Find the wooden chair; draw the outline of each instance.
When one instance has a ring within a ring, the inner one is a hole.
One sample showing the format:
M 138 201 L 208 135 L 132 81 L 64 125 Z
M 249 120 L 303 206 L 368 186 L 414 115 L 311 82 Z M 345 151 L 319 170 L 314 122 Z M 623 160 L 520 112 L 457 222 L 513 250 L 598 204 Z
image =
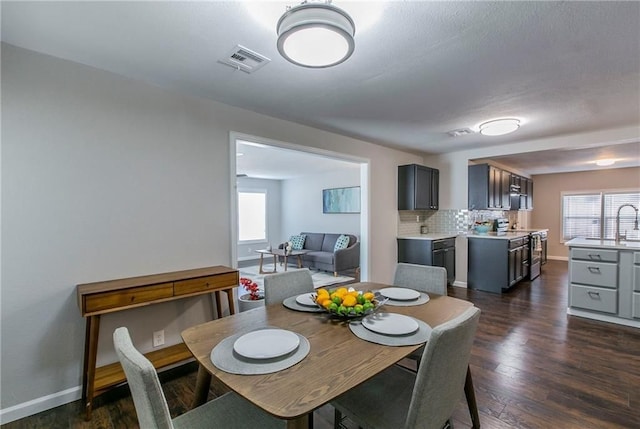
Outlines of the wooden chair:
M 127 328 L 121 326 L 114 331 L 113 338 L 116 352 L 123 367 L 132 395 L 140 427 L 144 429 L 181 429 L 215 428 L 228 429 L 264 428 L 282 429 L 286 427 L 286 423 L 267 414 L 239 396 L 230 392 L 172 419 L 155 369 L 149 360 L 136 349 L 133 345 Z
M 416 373 L 395 365 L 332 401 L 335 411 L 334 429 L 340 428 L 343 413 L 360 426 L 369 429 L 411 429 L 415 428 L 440 429 L 450 424 L 450 419 L 463 391 L 472 346 L 481 311 L 476 307 L 471 307 L 458 317 L 435 328 L 425 348 L 422 363 Z
M 307 292 L 311 293 L 315 291 L 311 274 L 308 269 L 290 271 L 266 275 L 264 280 L 265 305 L 276 303 L 282 303 L 283 300 L 289 297 L 302 294 Z

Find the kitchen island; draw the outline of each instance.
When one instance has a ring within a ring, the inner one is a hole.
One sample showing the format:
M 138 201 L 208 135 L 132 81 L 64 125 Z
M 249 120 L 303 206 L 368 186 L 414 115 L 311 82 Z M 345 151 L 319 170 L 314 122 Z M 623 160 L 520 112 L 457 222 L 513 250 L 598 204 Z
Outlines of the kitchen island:
M 468 241 L 468 271 L 467 284 L 468 288 L 496 293 L 501 293 L 507 290 L 520 281 L 529 277 L 530 271 L 530 233 L 526 231 L 510 231 L 503 232 L 471 233 L 467 235 Z
M 569 301 L 567 314 L 635 327 L 640 327 L 640 242 L 624 241 L 617 243 L 613 240 L 604 240 L 577 238 L 564 243 L 570 248 L 569 271 Z

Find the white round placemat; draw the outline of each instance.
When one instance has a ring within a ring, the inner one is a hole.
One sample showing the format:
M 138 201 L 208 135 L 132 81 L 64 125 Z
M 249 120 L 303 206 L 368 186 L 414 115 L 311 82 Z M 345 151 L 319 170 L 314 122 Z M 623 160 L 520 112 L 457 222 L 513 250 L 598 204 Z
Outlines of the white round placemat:
M 299 338 L 295 333 L 287 330 L 279 329 L 264 329 L 253 331 L 243 335 L 234 342 L 233 348 L 236 353 L 246 358 L 259 359 L 268 359 L 280 357 L 293 352 L 299 345 Z
M 389 287 L 387 288 L 383 288 L 378 291 L 381 295 L 387 298 L 399 301 L 409 301 L 418 299 L 420 296 L 420 292 L 413 289 L 408 288 L 396 287 Z
M 297 334 L 299 338 L 299 345 L 296 350 L 284 356 L 270 359 L 254 359 L 246 358 L 234 352 L 233 347 L 235 341 L 246 333 L 241 333 L 229 337 L 223 340 L 211 350 L 210 358 L 213 364 L 218 368 L 223 371 L 234 374 L 247 375 L 253 375 L 266 374 L 280 371 L 288 368 L 302 361 L 308 354 L 310 350 L 310 343 L 304 336 Z
M 371 331 L 363 326 L 360 321 L 353 321 L 349 323 L 349 329 L 359 338 L 374 343 L 390 346 L 403 346 L 424 344 L 429 340 L 432 329 L 428 324 L 420 320 L 416 319 L 418 323 L 419 327 L 417 331 L 413 333 L 405 335 L 387 335 L 381 334 Z
M 296 300 L 296 296 L 286 298 L 283 302 L 283 304 L 286 308 L 297 311 L 306 312 L 316 313 L 327 312 L 324 309 L 317 306 L 313 307 L 308 306 L 299 304 Z
M 419 327 L 417 320 L 409 316 L 395 313 L 378 312 L 365 317 L 361 321 L 363 326 L 373 332 L 386 335 L 407 335 L 416 332 Z
M 404 300 L 405 301 L 399 300 L 387 299 L 384 305 L 395 306 L 414 306 L 421 305 L 427 303 L 430 299 L 429 295 L 423 292 L 420 292 L 420 297 L 415 300 L 408 300 L 410 301 Z

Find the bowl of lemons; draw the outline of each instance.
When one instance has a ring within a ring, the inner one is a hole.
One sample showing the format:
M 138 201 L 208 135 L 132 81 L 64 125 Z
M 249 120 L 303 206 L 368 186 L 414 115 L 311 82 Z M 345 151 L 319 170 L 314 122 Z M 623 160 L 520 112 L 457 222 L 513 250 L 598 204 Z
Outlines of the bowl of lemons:
M 312 298 L 317 305 L 322 308 L 333 317 L 348 319 L 362 317 L 375 311 L 382 303 L 374 293 L 370 291 L 358 291 L 352 288 L 341 287 L 336 289 L 318 288 L 315 294 Z

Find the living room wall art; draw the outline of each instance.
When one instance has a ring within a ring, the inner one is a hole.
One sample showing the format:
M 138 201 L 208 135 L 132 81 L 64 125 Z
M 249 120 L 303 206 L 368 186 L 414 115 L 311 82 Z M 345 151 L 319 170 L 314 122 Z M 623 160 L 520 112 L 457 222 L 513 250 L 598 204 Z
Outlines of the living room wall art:
M 360 186 L 355 187 L 325 189 L 323 191 L 323 213 L 327 214 L 342 213 L 360 213 Z

